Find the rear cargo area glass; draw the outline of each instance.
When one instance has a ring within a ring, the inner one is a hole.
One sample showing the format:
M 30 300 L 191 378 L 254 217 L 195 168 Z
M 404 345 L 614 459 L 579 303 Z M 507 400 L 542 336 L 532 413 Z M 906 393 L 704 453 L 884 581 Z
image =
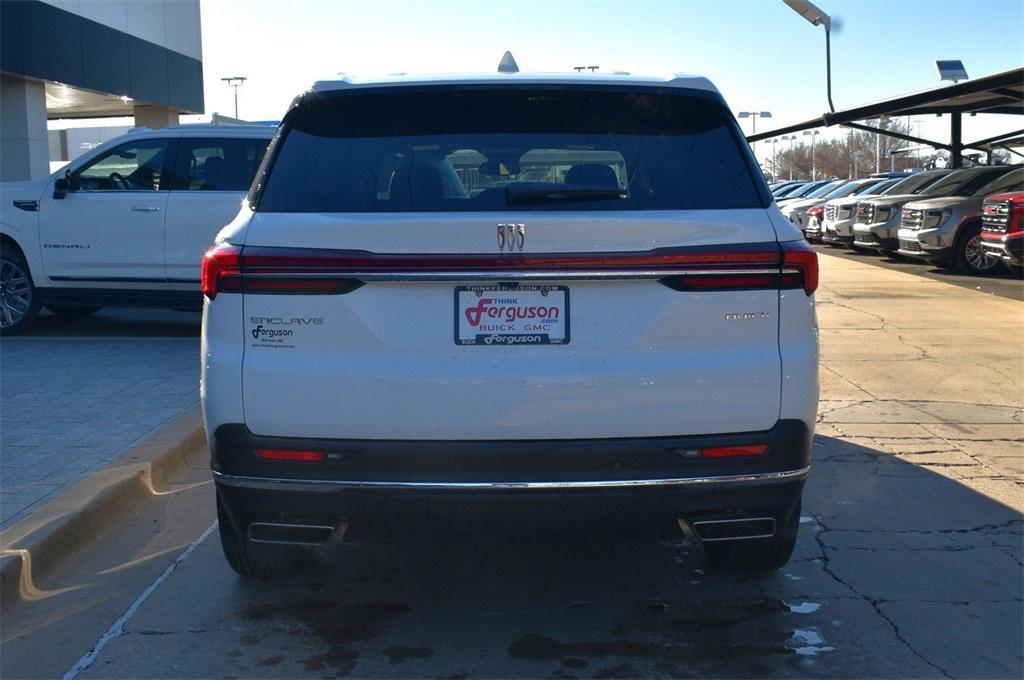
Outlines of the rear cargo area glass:
M 253 199 L 258 212 L 414 212 L 540 210 L 687 210 L 764 207 L 762 193 L 734 119 L 717 97 L 700 92 L 652 89 L 641 92 L 610 88 L 511 88 L 480 87 L 376 89 L 372 92 L 307 93 L 289 113 Z

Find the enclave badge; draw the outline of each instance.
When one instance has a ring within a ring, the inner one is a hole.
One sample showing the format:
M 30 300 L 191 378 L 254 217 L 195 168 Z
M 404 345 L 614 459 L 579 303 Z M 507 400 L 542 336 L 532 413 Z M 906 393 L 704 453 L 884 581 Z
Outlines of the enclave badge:
M 497 234 L 499 250 L 512 252 L 516 250 L 522 251 L 525 240 L 526 224 L 501 224 L 497 225 Z

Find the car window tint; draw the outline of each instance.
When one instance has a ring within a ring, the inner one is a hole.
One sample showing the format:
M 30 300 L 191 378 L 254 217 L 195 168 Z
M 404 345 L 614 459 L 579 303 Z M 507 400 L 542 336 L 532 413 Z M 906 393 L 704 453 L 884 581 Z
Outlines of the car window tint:
M 191 191 L 247 191 L 258 168 L 269 140 L 264 139 L 216 138 L 185 140 L 187 166 L 184 187 Z
M 987 184 L 978 189 L 974 195 L 979 196 L 986 196 L 992 194 L 1017 191 L 1024 191 L 1024 169 L 1019 169 L 1010 172 Z
M 734 119 L 718 99 L 707 95 L 659 90 L 467 87 L 454 89 L 404 88 L 373 92 L 309 93 L 289 112 L 259 195 L 257 210 L 273 212 L 402 212 L 544 210 L 651 210 L 745 208 L 763 207 L 762 196 Z M 575 200 L 537 200 L 553 193 L 574 194 Z
M 943 177 L 944 173 L 931 172 L 933 173 L 921 173 L 909 176 L 900 180 L 884 193 L 893 195 L 912 194 L 921 192 L 925 188 L 931 185 Z
M 829 182 L 808 194 L 807 194 L 806 198 L 817 198 L 825 196 L 838 188 L 845 182 L 842 181 L 837 181 L 833 182 Z
M 987 196 L 990 194 L 1001 194 L 1005 192 L 1020 192 L 1024 187 L 1024 170 L 1012 170 L 1004 175 L 1000 175 L 994 179 L 988 177 L 988 181 L 983 184 L 974 190 L 973 196 Z
M 83 191 L 151 191 L 161 189 L 162 175 L 168 140 L 160 139 L 148 139 L 124 143 L 107 152 L 76 171 L 73 176 L 75 189 Z

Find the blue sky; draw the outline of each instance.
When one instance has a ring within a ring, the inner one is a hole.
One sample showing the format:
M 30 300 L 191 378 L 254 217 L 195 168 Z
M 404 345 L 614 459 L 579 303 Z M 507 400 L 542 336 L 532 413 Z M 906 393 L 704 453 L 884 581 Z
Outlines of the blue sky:
M 232 113 L 232 92 L 218 78 L 238 74 L 250 78 L 240 92 L 241 116 L 250 119 L 279 119 L 292 97 L 316 79 L 344 72 L 362 76 L 399 72 L 460 72 L 493 70 L 504 50 L 512 50 L 522 70 L 565 71 L 575 65 L 596 64 L 604 69 L 659 74 L 679 71 L 706 75 L 717 84 L 734 110 L 753 109 L 772 111 L 773 121 L 759 121 L 759 130 L 807 119 L 826 110 L 823 30 L 806 22 L 779 0 L 733 0 L 544 2 L 471 2 L 384 0 L 373 2 L 297 0 L 202 0 L 203 41 L 207 112 Z M 1017 0 L 818 0 L 817 4 L 842 24 L 832 35 L 833 95 L 837 109 L 939 85 L 933 60 L 961 58 L 972 78 L 1024 65 L 1024 2 Z M 1014 121 L 979 118 L 965 120 L 966 138 L 1013 129 Z M 930 117 L 922 122 L 921 132 L 947 138 L 948 122 Z

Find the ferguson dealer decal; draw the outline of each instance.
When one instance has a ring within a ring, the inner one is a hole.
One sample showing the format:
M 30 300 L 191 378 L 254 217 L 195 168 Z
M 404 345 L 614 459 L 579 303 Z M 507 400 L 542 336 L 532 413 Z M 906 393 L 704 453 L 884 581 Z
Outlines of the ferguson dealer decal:
M 278 317 L 250 316 L 249 323 L 250 347 L 263 347 L 279 349 L 289 349 L 294 348 L 293 341 L 300 336 L 305 328 L 322 326 L 325 320 L 321 317 L 302 317 L 290 318 Z

